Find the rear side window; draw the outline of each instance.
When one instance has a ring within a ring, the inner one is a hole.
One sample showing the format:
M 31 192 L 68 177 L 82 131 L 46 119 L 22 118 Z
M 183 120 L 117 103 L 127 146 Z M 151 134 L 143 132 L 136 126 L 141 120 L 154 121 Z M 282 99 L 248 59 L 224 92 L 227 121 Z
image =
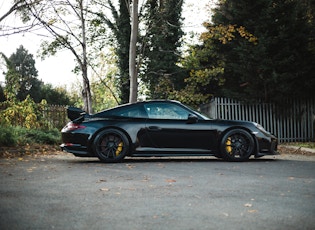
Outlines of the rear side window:
M 133 105 L 129 106 L 125 106 L 119 107 L 112 109 L 106 110 L 104 111 L 94 115 L 96 117 L 102 117 L 106 118 L 117 117 L 138 118 L 147 118 L 147 115 L 143 107 L 143 105 Z
M 130 106 L 121 108 L 114 112 L 113 115 L 116 116 L 132 118 L 147 118 L 147 115 L 142 105 L 138 105 L 134 106 Z

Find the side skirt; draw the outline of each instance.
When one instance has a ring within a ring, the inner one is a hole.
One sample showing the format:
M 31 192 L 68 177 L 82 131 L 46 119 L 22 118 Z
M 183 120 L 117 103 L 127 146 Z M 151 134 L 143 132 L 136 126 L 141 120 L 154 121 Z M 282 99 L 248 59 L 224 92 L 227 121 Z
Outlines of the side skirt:
M 216 154 L 209 150 L 191 149 L 184 149 L 178 148 L 174 149 L 166 148 L 149 148 L 144 147 L 140 148 L 137 148 L 135 152 L 131 153 L 130 156 L 135 157 L 161 157 L 180 156 L 216 156 L 214 155 Z

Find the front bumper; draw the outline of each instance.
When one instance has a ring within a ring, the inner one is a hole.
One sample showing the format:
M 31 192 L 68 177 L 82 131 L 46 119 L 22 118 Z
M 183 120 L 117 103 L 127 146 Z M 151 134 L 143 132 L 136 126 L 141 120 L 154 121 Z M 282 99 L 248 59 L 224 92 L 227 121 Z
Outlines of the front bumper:
M 267 155 L 279 155 L 279 153 L 277 150 L 278 145 L 278 141 L 276 137 L 272 136 L 268 138 L 263 138 L 258 141 L 257 151 L 255 155 L 256 159 L 257 157 L 261 157 Z

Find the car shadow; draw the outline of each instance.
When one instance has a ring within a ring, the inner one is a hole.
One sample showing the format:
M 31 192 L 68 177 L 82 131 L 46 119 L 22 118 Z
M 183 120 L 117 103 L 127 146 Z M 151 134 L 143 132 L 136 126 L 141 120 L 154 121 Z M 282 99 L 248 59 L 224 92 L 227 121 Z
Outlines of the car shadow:
M 99 164 L 108 165 L 123 164 L 127 164 L 134 163 L 132 164 L 151 163 L 177 163 L 175 162 L 182 163 L 194 163 L 205 162 L 209 163 L 210 162 L 216 163 L 235 164 L 257 163 L 268 162 L 274 162 L 279 161 L 282 159 L 270 158 L 251 158 L 247 161 L 243 162 L 232 162 L 226 161 L 222 159 L 213 157 L 126 157 L 125 159 L 119 162 L 113 163 L 108 163 L 102 162 L 97 158 L 77 158 L 74 160 L 70 160 L 68 161 L 74 164 Z

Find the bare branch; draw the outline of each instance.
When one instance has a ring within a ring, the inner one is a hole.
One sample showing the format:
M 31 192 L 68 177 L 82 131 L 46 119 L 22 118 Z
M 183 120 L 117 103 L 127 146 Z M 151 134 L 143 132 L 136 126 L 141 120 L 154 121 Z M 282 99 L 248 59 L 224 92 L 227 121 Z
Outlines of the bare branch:
M 24 3 L 26 2 L 24 0 L 20 0 L 16 2 L 4 15 L 0 17 L 0 22 L 10 15 L 12 13 L 20 9 L 25 7 L 25 5 L 26 7 L 28 3 Z

